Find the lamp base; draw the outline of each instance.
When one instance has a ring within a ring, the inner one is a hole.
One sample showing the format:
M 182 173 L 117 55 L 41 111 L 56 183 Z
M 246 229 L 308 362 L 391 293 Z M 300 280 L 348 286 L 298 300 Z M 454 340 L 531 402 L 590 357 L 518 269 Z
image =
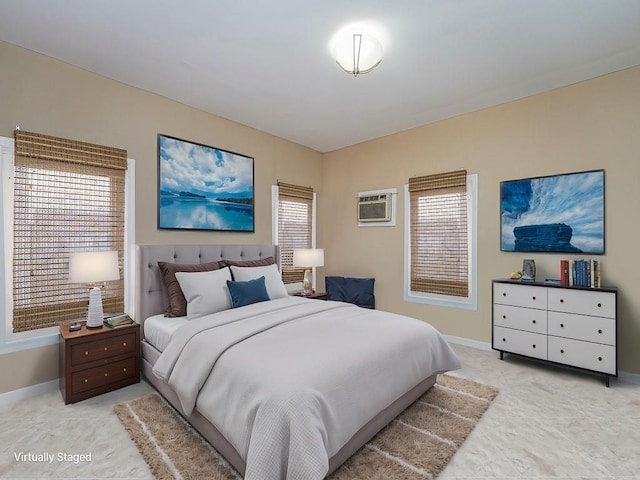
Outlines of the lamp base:
M 103 327 L 103 322 L 104 316 L 103 311 L 101 291 L 99 287 L 95 287 L 90 290 L 89 304 L 87 320 L 86 327 L 96 329 Z
M 312 282 L 313 278 L 311 269 L 306 269 L 304 273 L 303 282 L 303 295 L 308 296 L 312 294 L 313 292 L 312 286 Z

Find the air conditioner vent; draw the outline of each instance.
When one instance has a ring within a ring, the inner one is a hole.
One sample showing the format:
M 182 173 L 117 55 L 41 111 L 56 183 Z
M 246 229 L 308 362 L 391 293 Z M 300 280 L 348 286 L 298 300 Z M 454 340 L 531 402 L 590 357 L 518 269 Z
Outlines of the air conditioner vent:
M 358 198 L 358 222 L 385 222 L 391 220 L 391 195 L 387 194 L 379 194 L 375 195 L 362 196 Z

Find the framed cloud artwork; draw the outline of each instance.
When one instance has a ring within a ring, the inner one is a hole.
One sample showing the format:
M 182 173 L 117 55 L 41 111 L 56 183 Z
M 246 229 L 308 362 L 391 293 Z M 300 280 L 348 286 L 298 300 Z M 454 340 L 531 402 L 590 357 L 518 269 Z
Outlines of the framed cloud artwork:
M 248 156 L 201 144 L 159 134 L 158 139 L 158 211 L 157 220 L 159 229 L 228 231 L 235 232 L 254 232 L 254 159 Z
M 603 254 L 605 250 L 604 203 L 604 169 L 582 172 L 504 181 L 500 185 L 501 231 L 501 250 L 517 252 L 541 252 Z

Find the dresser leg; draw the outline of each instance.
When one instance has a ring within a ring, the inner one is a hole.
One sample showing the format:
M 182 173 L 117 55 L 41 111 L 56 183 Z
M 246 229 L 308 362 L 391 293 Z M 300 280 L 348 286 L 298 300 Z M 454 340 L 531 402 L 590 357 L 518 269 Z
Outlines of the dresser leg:
M 503 359 L 504 352 L 502 351 L 500 351 L 500 360 L 504 360 Z
M 605 384 L 608 389 L 610 386 L 610 377 L 609 375 L 605 375 Z

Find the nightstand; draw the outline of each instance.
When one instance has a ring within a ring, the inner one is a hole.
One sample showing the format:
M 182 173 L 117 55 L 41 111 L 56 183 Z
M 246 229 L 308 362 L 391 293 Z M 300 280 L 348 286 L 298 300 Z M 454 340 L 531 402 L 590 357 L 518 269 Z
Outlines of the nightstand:
M 70 332 L 68 325 L 60 327 L 59 361 L 60 387 L 65 404 L 73 403 L 140 382 L 140 324 L 136 324 L 115 328 L 103 327 L 99 329 L 89 329 L 83 324 L 81 330 Z
M 315 292 L 309 295 L 305 295 L 301 293 L 296 293 L 295 296 L 300 296 L 305 298 L 321 300 L 327 300 L 328 296 L 326 292 Z

